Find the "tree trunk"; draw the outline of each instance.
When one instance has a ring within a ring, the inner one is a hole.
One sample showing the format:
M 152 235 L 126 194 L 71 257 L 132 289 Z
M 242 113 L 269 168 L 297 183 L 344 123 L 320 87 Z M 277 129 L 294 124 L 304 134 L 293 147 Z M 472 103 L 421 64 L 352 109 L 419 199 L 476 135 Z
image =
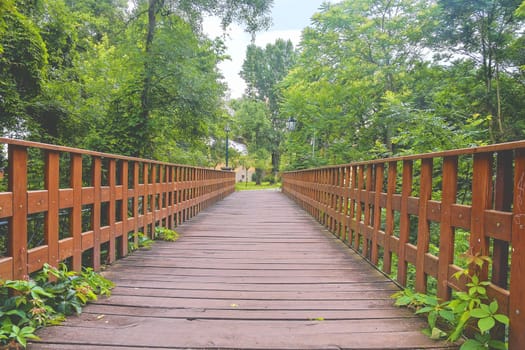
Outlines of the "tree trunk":
M 163 4 L 163 0 L 149 0 L 148 9 L 148 24 L 145 44 L 144 61 L 144 70 L 143 85 L 141 95 L 141 107 L 139 123 L 138 123 L 137 128 L 142 131 L 145 136 L 143 140 L 142 149 L 137 151 L 139 152 L 138 156 L 145 157 L 151 156 L 153 148 L 149 130 L 149 122 L 151 107 L 151 102 L 152 76 L 151 51 L 155 33 L 156 25 L 156 16 L 158 11 Z

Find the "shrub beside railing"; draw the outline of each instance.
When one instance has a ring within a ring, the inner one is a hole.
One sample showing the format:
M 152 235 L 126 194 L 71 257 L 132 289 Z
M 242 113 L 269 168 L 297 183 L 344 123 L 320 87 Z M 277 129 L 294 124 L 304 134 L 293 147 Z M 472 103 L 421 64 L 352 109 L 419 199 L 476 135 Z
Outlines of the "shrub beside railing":
M 203 168 L 193 167 L 38 143 L 0 138 L 0 144 L 8 149 L 0 182 L 0 279 L 27 279 L 30 273 L 40 270 L 45 263 L 55 266 L 64 261 L 74 271 L 80 271 L 83 262 L 99 271 L 101 264 L 112 262 L 128 254 L 128 234 L 136 244 L 138 238 L 136 233 L 140 231 L 153 238 L 156 225 L 171 228 L 189 219 L 205 208 L 234 191 L 234 173 Z
M 479 273 L 480 279 L 489 281 L 488 296 L 498 301 L 499 311 L 510 317 L 509 349 L 517 349 L 525 343 L 525 141 L 497 145 L 370 161 L 287 173 L 283 174 L 283 192 L 292 198 L 320 222 L 347 244 L 404 286 L 412 286 L 420 293 L 435 292 L 440 299 L 449 301 L 453 290 L 465 290 L 466 277 L 458 280 L 452 275 L 468 267 L 461 253 L 467 253 L 472 256 L 489 256 L 491 263 L 486 263 Z

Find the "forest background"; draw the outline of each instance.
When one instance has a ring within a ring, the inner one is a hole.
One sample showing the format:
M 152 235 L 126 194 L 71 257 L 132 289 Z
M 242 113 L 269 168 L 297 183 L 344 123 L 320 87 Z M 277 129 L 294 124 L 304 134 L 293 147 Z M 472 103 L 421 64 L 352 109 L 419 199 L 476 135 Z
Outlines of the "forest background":
M 225 27 L 234 22 L 242 23 L 251 34 L 269 27 L 272 0 L 222 0 L 138 0 L 130 7 L 127 0 L 0 0 L 0 132 L 6 136 L 186 164 L 216 166 L 223 162 L 225 154 L 225 128 L 229 126 L 231 139 L 247 145 L 248 155 L 229 150 L 233 163 L 256 167 L 260 172 L 276 175 L 279 171 L 397 155 L 466 147 L 522 139 L 525 135 L 525 4 L 520 0 L 354 0 L 322 5 L 303 32 L 300 45 L 295 48 L 290 41 L 279 40 L 264 47 L 248 46 L 241 74 L 248 87 L 242 99 L 227 99 L 227 87 L 217 67 L 225 59 L 224 37 L 208 38 L 202 30 L 202 18 L 210 14 L 220 17 Z

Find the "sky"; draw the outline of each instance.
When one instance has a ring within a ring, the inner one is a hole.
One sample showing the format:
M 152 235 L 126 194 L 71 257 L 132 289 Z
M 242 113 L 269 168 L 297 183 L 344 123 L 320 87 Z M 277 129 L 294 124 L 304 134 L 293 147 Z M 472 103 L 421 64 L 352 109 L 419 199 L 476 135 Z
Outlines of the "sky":
M 273 25 L 268 31 L 257 33 L 255 45 L 264 47 L 269 43 L 273 43 L 279 38 L 291 40 L 295 47 L 299 44 L 302 30 L 310 24 L 310 19 L 315 12 L 317 12 L 321 5 L 325 0 L 274 0 L 272 12 Z M 237 25 L 232 25 L 226 30 L 227 38 L 225 43 L 227 47 L 227 53 L 232 59 L 221 63 L 219 67 L 230 89 L 230 98 L 237 98 L 241 97 L 246 87 L 244 80 L 240 77 L 239 73 L 242 67 L 246 51 L 246 47 L 250 42 L 251 36 L 247 33 L 245 33 L 242 27 Z M 203 28 L 206 34 L 213 38 L 223 34 L 220 24 L 220 20 L 216 18 L 206 18 L 203 24 Z M 329 0 L 333 3 L 338 2 L 337 0 Z

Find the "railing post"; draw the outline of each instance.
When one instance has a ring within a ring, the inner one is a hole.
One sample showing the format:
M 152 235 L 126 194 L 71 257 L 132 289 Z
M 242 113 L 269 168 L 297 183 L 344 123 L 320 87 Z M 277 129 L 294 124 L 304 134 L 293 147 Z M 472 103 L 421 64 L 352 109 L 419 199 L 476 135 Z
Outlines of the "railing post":
M 451 290 L 448 283 L 449 279 L 449 266 L 453 263 L 454 257 L 454 228 L 452 225 L 452 205 L 456 202 L 458 173 L 458 156 L 443 158 L 442 183 L 441 218 L 440 229 L 439 263 L 437 281 L 437 296 L 443 300 L 450 300 Z
M 515 156 L 514 198 L 513 209 L 513 220 L 512 239 L 511 243 L 512 247 L 511 268 L 509 313 L 510 321 L 509 349 L 520 349 L 525 343 L 525 149 L 517 149 Z
M 120 214 L 122 222 L 122 226 L 121 231 L 122 234 L 121 239 L 121 244 L 120 249 L 122 256 L 128 256 L 128 195 L 129 179 L 128 175 L 129 171 L 129 164 L 127 160 L 123 160 L 121 163 L 121 173 L 120 171 L 121 178 L 120 182 L 122 187 L 122 195 L 121 210 Z
M 485 233 L 485 210 L 491 208 L 492 204 L 492 153 L 474 154 L 472 189 L 472 208 L 471 221 L 470 254 L 474 255 L 479 254 L 485 256 L 489 256 L 489 240 Z M 485 281 L 488 277 L 488 267 L 486 263 L 480 272 L 480 279 Z
M 373 220 L 373 232 L 372 243 L 371 260 L 374 265 L 378 265 L 379 255 L 379 233 L 381 222 L 382 213 L 381 206 L 381 197 L 384 178 L 384 163 L 379 163 L 375 165 L 375 195 L 374 199 Z M 385 239 L 389 238 L 385 234 Z
M 387 274 L 391 274 L 392 270 L 392 254 L 391 241 L 393 233 L 394 227 L 394 220 L 393 197 L 396 190 L 397 176 L 397 162 L 393 161 L 388 163 L 388 179 L 387 188 L 386 211 L 385 234 L 384 250 L 383 265 L 383 271 Z
M 407 243 L 409 242 L 410 226 L 410 222 L 408 210 L 408 199 L 412 192 L 413 176 L 413 162 L 410 160 L 403 160 L 402 186 L 400 220 L 400 233 L 398 251 L 398 267 L 397 280 L 401 285 L 406 286 L 407 282 L 407 258 L 406 253 Z
M 70 227 L 73 240 L 72 270 L 80 271 L 82 264 L 82 235 L 81 237 L 82 229 L 82 155 L 77 153 L 70 153 L 71 162 L 70 181 L 73 192 L 73 205 L 71 210 Z
M 48 193 L 48 207 L 47 214 L 45 218 L 45 240 L 48 247 L 48 258 L 49 264 L 56 267 L 60 261 L 59 256 L 59 186 L 60 188 L 59 180 L 60 168 L 59 170 L 60 157 L 59 152 L 51 151 L 46 151 L 45 176 L 45 187 Z
M 101 176 L 102 166 L 100 157 L 93 157 L 92 160 L 93 161 L 92 176 L 94 194 L 93 199 L 92 225 L 93 235 L 93 269 L 96 271 L 100 270 L 101 261 L 101 236 L 100 224 L 101 222 Z
M 116 159 L 110 159 L 108 164 L 109 188 L 109 195 L 110 199 L 108 207 L 109 213 L 108 212 L 110 230 L 109 235 L 109 246 L 108 263 L 114 262 L 116 258 L 116 206 Z
M 28 209 L 27 204 L 27 170 L 28 156 L 26 147 L 9 144 L 8 148 L 9 158 L 9 189 L 12 193 L 12 216 L 11 223 L 9 227 L 9 238 L 8 254 L 13 258 L 13 266 L 12 279 L 28 279 L 27 232 L 27 213 Z
M 427 289 L 427 276 L 425 272 L 425 257 L 429 247 L 430 239 L 429 222 L 427 216 L 428 202 L 431 198 L 432 190 L 432 182 L 433 160 L 432 158 L 427 158 L 422 160 L 421 169 L 420 183 L 418 231 L 417 235 L 416 280 L 415 287 L 417 292 L 426 293 Z

